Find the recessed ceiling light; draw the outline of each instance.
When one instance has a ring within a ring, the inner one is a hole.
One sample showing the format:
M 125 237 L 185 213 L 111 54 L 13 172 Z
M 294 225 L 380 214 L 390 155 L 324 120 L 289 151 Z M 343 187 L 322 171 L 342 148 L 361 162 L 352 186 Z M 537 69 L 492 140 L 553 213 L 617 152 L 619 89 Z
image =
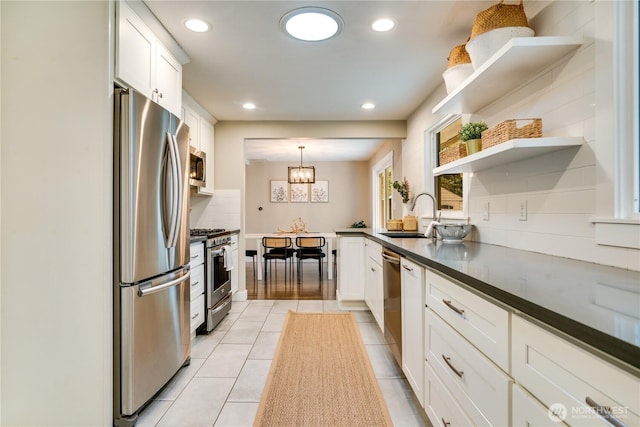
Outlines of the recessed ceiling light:
M 372 25 L 372 29 L 379 32 L 385 32 L 390 30 L 395 27 L 395 23 L 392 19 L 383 18 L 375 21 Z
M 336 13 L 328 9 L 316 7 L 303 7 L 289 12 L 282 17 L 280 21 L 281 28 L 288 34 L 297 39 L 305 41 L 320 41 L 328 39 L 336 35 L 342 30 L 343 24 L 342 18 Z
M 185 27 L 192 31 L 197 32 L 204 32 L 208 31 L 210 27 L 208 23 L 202 20 L 198 19 L 190 19 L 184 22 Z
M 361 105 L 361 108 L 367 110 L 373 109 L 375 108 L 375 104 L 367 102 Z
M 256 108 L 256 105 L 254 103 L 248 102 L 246 103 L 244 103 L 242 107 L 247 110 L 252 110 Z

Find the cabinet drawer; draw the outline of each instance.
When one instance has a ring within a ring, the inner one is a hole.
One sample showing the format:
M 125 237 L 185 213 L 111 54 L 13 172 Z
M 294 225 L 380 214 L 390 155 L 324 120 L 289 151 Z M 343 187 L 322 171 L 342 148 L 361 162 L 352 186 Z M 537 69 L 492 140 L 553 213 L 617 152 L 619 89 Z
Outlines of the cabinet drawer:
M 518 316 L 513 316 L 513 378 L 518 382 L 548 408 L 554 405 L 566 409 L 566 423 L 570 425 L 611 425 L 592 409 L 587 401 L 605 408 L 626 426 L 640 425 L 640 379 L 626 372 L 554 334 L 537 326 Z
M 558 412 L 557 415 L 552 414 L 532 396 L 518 385 L 514 385 L 512 389 L 512 426 L 546 427 L 550 425 L 561 427 L 567 425 L 560 420 L 565 415 L 561 412 Z
M 366 251 L 366 255 L 374 260 L 377 264 L 382 265 L 382 246 L 378 243 L 367 239 L 365 241 Z
M 428 362 L 424 362 L 425 376 L 425 402 L 424 407 L 426 413 L 434 427 L 469 426 L 473 426 L 472 422 L 465 414 L 432 369 Z
M 200 294 L 196 299 L 192 300 L 190 305 L 191 327 L 191 331 L 192 333 L 204 322 L 205 318 L 205 301 L 204 294 Z
M 426 305 L 448 323 L 469 341 L 492 360 L 506 372 L 509 372 L 509 313 L 505 310 L 486 300 L 470 292 L 446 278 L 428 270 L 426 277 Z
M 205 286 L 205 282 L 204 265 L 200 264 L 194 268 L 191 273 L 190 282 L 190 293 L 192 301 L 203 293 Z
M 193 244 L 190 245 L 190 265 L 191 269 L 200 264 L 204 264 L 204 242 Z
M 475 424 L 484 425 L 506 426 L 509 422 L 509 397 L 512 380 L 473 346 L 430 310 L 427 308 L 425 322 L 426 358 L 438 376 L 452 395 Z

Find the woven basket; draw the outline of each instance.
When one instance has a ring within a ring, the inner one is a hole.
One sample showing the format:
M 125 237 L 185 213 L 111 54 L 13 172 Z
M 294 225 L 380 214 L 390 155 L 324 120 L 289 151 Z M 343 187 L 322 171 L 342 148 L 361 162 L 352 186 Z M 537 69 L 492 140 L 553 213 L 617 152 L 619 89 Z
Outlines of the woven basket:
M 461 64 L 471 63 L 471 59 L 466 49 L 466 43 L 461 45 L 455 46 L 450 52 L 448 59 L 448 69 L 455 66 Z
M 494 29 L 508 27 L 528 27 L 528 21 L 524 9 L 523 0 L 518 4 L 509 5 L 502 2 L 505 0 L 501 0 L 500 3 L 494 5 L 478 13 L 473 24 L 471 35 L 471 39 L 479 35 Z
M 536 118 L 534 119 L 513 119 L 504 121 L 482 133 L 482 150 L 486 149 L 512 139 L 521 138 L 538 138 L 542 137 L 542 118 Z
M 462 143 L 457 144 L 453 144 L 450 146 L 445 148 L 439 152 L 439 165 L 441 166 L 451 162 L 467 156 L 466 144 Z

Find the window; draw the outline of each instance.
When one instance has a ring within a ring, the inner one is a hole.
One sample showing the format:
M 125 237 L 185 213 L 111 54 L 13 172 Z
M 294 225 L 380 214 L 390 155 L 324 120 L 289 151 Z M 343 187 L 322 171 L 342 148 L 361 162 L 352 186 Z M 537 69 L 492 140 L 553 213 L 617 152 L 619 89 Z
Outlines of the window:
M 444 217 L 463 217 L 466 210 L 465 197 L 467 190 L 467 185 L 468 178 L 461 174 L 445 174 L 433 178 L 433 187 L 427 183 L 427 188 L 433 188 L 433 194 L 437 202 L 437 208 Z M 437 123 L 429 129 L 425 131 L 425 151 L 426 159 L 425 164 L 433 168 L 439 166 L 439 155 L 442 150 L 457 145 L 460 141 L 458 133 L 462 125 L 462 119 L 460 115 L 451 115 Z M 427 173 L 425 177 L 431 177 L 431 174 Z
M 372 188 L 374 189 L 373 200 L 375 201 L 374 206 L 374 227 L 385 228 L 388 220 L 392 218 L 392 199 L 393 153 L 390 153 L 373 167 L 373 183 Z

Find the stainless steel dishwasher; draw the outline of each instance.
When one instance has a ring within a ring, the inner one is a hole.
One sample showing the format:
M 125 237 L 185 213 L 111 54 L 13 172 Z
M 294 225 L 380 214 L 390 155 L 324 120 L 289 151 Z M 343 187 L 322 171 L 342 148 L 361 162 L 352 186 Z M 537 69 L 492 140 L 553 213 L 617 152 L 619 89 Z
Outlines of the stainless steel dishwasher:
M 382 253 L 383 263 L 384 314 L 384 336 L 399 366 L 402 367 L 402 324 L 401 301 L 401 282 L 400 265 L 401 255 L 383 247 Z

